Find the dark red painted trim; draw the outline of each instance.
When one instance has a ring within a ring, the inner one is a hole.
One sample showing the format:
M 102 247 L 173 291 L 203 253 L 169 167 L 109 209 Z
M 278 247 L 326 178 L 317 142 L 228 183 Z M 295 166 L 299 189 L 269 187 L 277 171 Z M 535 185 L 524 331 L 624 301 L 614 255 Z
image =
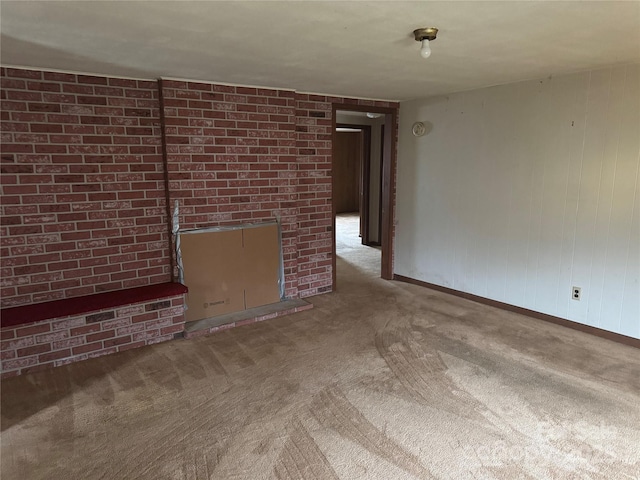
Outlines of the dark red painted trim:
M 90 295 L 15 307 L 0 310 L 2 328 L 73 315 L 77 315 L 99 310 L 117 307 L 180 295 L 188 291 L 187 287 L 179 283 L 170 282 Z

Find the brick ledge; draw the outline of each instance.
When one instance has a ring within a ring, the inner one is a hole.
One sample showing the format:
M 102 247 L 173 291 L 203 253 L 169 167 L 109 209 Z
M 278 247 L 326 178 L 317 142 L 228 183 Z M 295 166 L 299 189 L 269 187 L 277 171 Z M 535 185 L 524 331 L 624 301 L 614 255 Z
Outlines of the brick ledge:
M 78 297 L 8 308 L 0 310 L 0 323 L 2 328 L 9 327 L 41 321 L 70 316 L 132 304 L 184 294 L 188 291 L 187 287 L 179 283 L 170 282 L 133 288 Z

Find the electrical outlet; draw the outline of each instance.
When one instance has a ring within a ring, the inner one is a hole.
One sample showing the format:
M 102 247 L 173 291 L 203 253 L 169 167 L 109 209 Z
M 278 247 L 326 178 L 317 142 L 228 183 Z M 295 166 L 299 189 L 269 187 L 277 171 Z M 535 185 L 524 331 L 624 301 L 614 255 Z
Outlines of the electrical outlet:
M 571 293 L 571 297 L 574 301 L 575 300 L 579 301 L 581 297 L 581 287 L 579 287 L 573 286 L 572 289 Z

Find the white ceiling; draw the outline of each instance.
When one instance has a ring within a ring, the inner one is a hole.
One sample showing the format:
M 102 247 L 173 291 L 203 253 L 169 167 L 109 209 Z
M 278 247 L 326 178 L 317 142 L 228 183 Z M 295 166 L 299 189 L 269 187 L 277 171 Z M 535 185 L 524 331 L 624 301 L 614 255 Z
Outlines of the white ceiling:
M 1 1 L 1 58 L 2 64 L 146 78 L 169 77 L 294 89 L 301 91 L 372 98 L 403 100 L 589 69 L 612 64 L 640 62 L 640 2 L 536 1 L 411 2 L 395 1 L 211 1 L 205 2 L 63 1 Z M 433 25 L 441 30 L 432 47 L 432 56 L 426 61 L 419 56 L 419 43 L 413 39 L 412 30 Z

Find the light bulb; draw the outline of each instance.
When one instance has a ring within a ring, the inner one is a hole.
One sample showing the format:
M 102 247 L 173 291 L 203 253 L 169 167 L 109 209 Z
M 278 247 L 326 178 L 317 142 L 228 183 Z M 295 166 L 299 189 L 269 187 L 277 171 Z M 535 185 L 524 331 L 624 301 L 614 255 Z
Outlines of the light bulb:
M 431 51 L 428 38 L 427 40 L 425 37 L 422 41 L 422 46 L 420 52 L 421 56 L 426 59 L 430 57 L 431 53 Z

